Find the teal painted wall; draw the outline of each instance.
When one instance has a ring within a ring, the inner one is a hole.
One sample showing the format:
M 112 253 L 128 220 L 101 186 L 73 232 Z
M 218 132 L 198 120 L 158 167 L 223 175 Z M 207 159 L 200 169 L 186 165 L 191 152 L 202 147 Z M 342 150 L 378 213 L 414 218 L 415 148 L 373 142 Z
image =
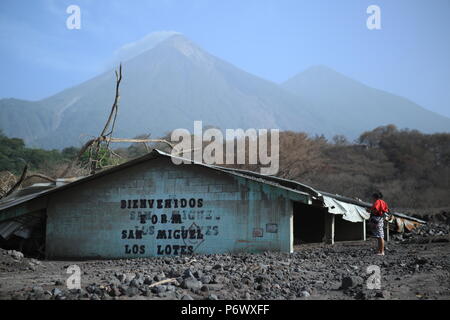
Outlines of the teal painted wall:
M 277 251 L 292 252 L 293 234 L 292 195 L 289 191 L 237 177 L 195 165 L 174 165 L 169 158 L 161 158 L 136 165 L 66 190 L 50 196 L 47 211 L 47 225 L 46 250 L 47 258 L 128 258 L 188 254 L 211 254 L 215 253 Z

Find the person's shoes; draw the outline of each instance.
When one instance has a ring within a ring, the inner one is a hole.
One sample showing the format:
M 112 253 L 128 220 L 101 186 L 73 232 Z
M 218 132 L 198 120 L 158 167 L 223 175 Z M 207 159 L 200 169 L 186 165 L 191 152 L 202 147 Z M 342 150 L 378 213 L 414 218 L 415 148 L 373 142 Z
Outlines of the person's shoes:
M 376 255 L 382 256 L 386 255 L 383 253 L 377 253 Z

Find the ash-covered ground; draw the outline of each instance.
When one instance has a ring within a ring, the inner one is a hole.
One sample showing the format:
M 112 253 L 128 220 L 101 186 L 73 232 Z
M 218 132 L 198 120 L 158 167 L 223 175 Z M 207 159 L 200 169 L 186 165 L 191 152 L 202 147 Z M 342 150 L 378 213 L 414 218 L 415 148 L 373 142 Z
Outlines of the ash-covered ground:
M 64 300 L 77 299 L 89 300 L 168 299 L 199 300 L 234 299 L 244 300 L 263 299 L 331 299 L 336 300 L 359 299 L 450 299 L 450 249 L 448 220 L 426 226 L 409 234 L 397 235 L 387 245 L 386 256 L 375 256 L 375 238 L 364 242 L 338 243 L 334 245 L 316 244 L 298 246 L 293 254 L 276 253 L 252 254 L 235 254 L 120 260 L 74 262 L 42 261 L 25 257 L 20 252 L 0 250 L 0 299 Z M 66 281 L 70 275 L 66 273 L 69 266 L 76 264 L 81 268 L 81 290 L 67 288 Z M 367 284 L 376 284 L 368 270 L 369 266 L 379 266 L 381 289 L 370 289 Z

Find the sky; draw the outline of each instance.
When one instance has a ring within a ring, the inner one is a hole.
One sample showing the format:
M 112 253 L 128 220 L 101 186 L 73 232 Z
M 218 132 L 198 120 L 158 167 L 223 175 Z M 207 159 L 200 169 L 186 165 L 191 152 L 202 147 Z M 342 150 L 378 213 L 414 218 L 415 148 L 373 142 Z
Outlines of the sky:
M 173 32 L 181 33 L 207 51 L 246 71 L 279 84 L 311 66 L 325 65 L 366 84 L 407 98 L 430 110 L 450 117 L 450 18 L 450 1 L 446 0 L 313 0 L 72 0 L 0 0 L 0 98 L 15 98 L 29 100 L 39 100 L 81 83 L 111 68 L 121 60 L 128 58 L 151 46 L 154 41 Z M 378 5 L 381 11 L 381 30 L 368 30 L 366 23 L 369 16 L 366 9 L 371 5 Z M 81 29 L 67 29 L 66 22 L 70 15 L 66 11 L 70 5 L 78 5 L 81 11 Z

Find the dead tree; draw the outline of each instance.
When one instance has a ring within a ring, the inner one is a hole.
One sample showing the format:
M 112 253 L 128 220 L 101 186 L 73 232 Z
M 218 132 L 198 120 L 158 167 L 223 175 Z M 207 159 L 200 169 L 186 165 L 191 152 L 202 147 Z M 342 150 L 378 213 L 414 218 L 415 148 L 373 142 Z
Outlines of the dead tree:
M 90 174 L 94 174 L 99 170 L 104 169 L 102 162 L 108 153 L 114 157 L 120 157 L 111 148 L 111 143 L 143 143 L 146 147 L 146 148 L 149 153 L 148 143 L 166 143 L 172 150 L 175 146 L 169 141 L 162 139 L 139 139 L 117 138 L 112 138 L 114 131 L 119 110 L 120 92 L 120 85 L 122 81 L 122 65 L 120 65 L 119 70 L 115 71 L 116 81 L 115 98 L 110 113 L 102 131 L 99 136 L 86 142 L 78 154 L 76 159 L 70 163 L 62 175 L 64 177 L 69 171 L 75 163 L 79 162 L 83 155 L 88 151 L 89 157 L 88 164 L 90 168 Z M 102 148 L 106 151 L 102 154 L 101 153 Z
M 60 176 L 65 177 L 75 164 L 79 163 L 84 154 L 88 152 L 89 156 L 88 165 L 90 169 L 90 175 L 94 174 L 99 170 L 104 169 L 102 162 L 107 154 L 121 158 L 110 147 L 110 143 L 143 143 L 145 146 L 148 152 L 151 152 L 147 144 L 150 143 L 166 143 L 173 151 L 174 145 L 170 142 L 163 139 L 140 139 L 112 138 L 114 131 L 118 114 L 120 97 L 120 87 L 122 80 L 122 65 L 120 65 L 118 70 L 115 71 L 116 80 L 115 95 L 114 101 L 108 118 L 99 136 L 88 141 L 82 147 L 74 160 L 70 162 Z M 6 192 L 4 197 L 11 195 L 16 190 L 27 180 L 34 178 L 39 178 L 51 182 L 56 182 L 56 179 L 38 173 L 28 176 L 28 164 L 26 164 L 20 178 L 9 191 Z M 102 148 L 106 151 L 101 155 Z

